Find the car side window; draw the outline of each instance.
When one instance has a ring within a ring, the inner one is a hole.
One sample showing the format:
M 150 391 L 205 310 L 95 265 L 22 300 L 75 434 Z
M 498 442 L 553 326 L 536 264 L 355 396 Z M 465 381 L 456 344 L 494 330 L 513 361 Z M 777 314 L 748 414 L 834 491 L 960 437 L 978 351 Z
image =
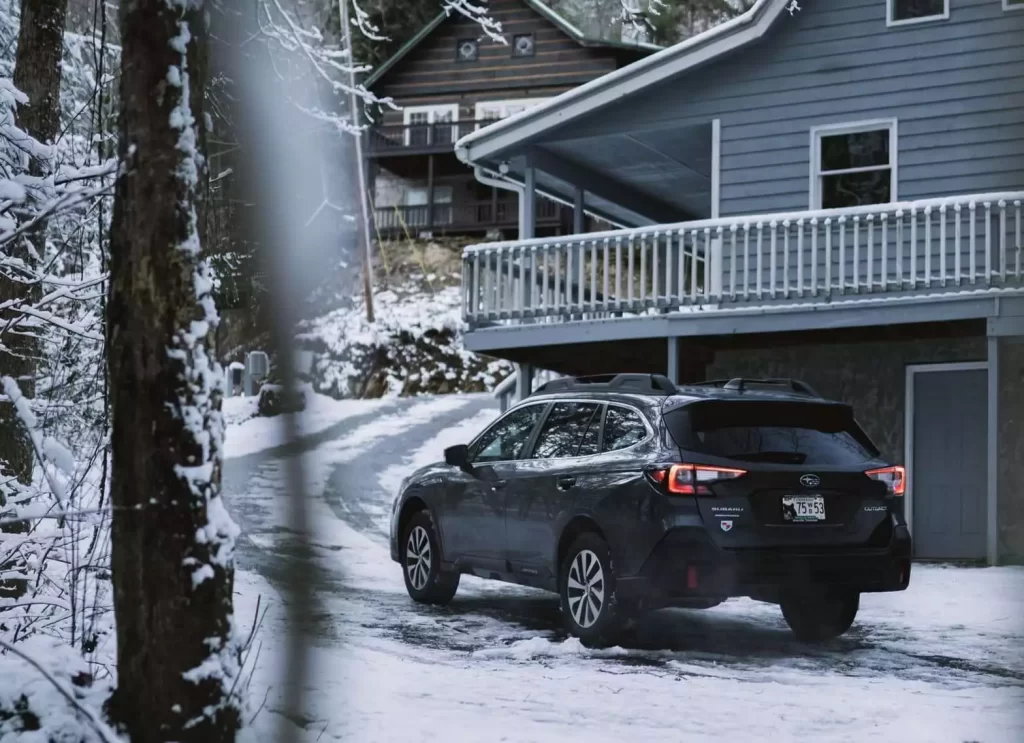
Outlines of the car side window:
M 596 436 L 589 437 L 588 433 L 595 419 L 600 420 L 600 405 L 592 403 L 556 403 L 552 408 L 537 439 L 532 458 L 539 459 L 565 458 L 579 456 L 585 453 L 597 453 Z M 589 446 L 589 450 L 581 451 Z
M 477 463 L 516 460 L 529 439 L 543 409 L 544 405 L 530 405 L 521 409 L 510 413 L 484 433 L 471 449 L 469 458 L 471 462 Z
M 638 413 L 628 409 L 609 405 L 605 417 L 603 447 L 603 452 L 609 452 L 627 448 L 641 442 L 647 435 L 647 429 L 642 419 Z

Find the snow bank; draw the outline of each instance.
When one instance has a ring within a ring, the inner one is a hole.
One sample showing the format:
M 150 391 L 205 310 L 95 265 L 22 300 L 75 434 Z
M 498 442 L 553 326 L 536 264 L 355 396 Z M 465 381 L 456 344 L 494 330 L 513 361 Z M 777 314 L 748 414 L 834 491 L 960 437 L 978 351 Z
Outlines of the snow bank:
M 15 649 L 26 657 L 20 657 L 13 652 L 0 656 L 0 740 L 20 740 L 29 743 L 55 741 L 73 741 L 77 743 L 112 743 L 119 739 L 109 727 L 101 721 L 99 711 L 112 690 L 111 683 L 94 681 L 87 663 L 75 649 L 53 638 L 35 635 L 18 643 Z
M 286 441 L 286 433 L 280 417 L 258 417 L 256 410 L 258 396 L 246 397 L 233 397 L 224 399 L 224 417 L 228 427 L 225 439 L 224 458 L 241 457 L 283 445 Z M 306 409 L 297 416 L 301 436 L 312 436 L 348 418 L 386 409 L 389 404 L 387 400 L 337 400 L 324 395 L 306 389 Z
M 337 309 L 305 324 L 296 339 L 297 345 L 315 352 L 314 373 L 317 389 L 337 397 L 371 397 L 436 393 L 489 391 L 512 370 L 507 361 L 486 358 L 465 350 L 461 341 L 465 326 L 461 318 L 462 293 L 458 285 L 441 286 L 437 276 L 414 277 L 396 288 L 374 294 L 375 323 L 367 323 L 365 307 L 361 300 L 354 301 L 351 306 Z M 457 274 L 447 280 L 458 282 Z

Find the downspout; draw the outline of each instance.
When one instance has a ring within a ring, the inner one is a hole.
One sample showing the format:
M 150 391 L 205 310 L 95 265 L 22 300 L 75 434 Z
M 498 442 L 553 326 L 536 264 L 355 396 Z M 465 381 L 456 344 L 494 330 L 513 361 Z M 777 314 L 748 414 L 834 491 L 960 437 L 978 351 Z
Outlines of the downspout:
M 481 183 L 495 188 L 513 192 L 518 195 L 518 225 L 519 229 L 518 234 L 523 234 L 525 218 L 524 210 L 525 206 L 524 201 L 525 186 L 518 184 L 499 178 L 487 174 L 485 170 L 482 166 L 473 166 L 475 179 Z

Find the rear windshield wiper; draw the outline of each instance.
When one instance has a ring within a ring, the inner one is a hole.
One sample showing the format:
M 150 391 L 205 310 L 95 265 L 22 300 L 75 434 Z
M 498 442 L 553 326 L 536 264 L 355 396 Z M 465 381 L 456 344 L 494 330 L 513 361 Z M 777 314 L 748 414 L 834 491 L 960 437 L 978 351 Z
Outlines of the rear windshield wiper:
M 747 452 L 731 454 L 727 458 L 748 461 L 759 461 L 789 464 L 803 464 L 807 458 L 807 454 L 800 452 L 766 451 L 759 451 L 755 452 Z

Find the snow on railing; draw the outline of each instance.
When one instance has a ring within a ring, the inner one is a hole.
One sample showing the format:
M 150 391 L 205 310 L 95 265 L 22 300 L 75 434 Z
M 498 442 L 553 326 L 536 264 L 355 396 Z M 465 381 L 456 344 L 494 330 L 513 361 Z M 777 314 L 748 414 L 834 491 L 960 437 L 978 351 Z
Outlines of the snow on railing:
M 960 196 L 840 209 L 743 216 L 567 236 L 473 245 L 465 249 L 463 271 L 464 315 L 470 323 L 529 318 L 551 321 L 670 311 L 693 305 L 730 305 L 792 301 L 829 301 L 840 295 L 864 295 L 886 293 L 919 294 L 969 288 L 1024 286 L 1022 231 L 1024 191 Z

